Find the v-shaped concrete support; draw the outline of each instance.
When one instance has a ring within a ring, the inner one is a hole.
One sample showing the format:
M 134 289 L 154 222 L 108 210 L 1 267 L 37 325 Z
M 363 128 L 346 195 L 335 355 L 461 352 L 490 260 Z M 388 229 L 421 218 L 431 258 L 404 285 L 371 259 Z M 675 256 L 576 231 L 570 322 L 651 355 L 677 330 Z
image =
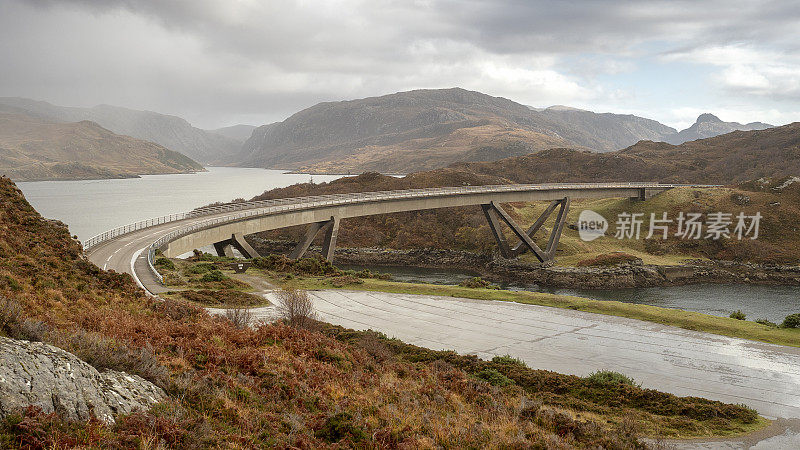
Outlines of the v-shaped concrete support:
M 493 202 L 481 206 L 500 249 L 502 256 L 506 258 L 512 258 L 529 250 L 542 262 L 552 261 L 555 255 L 555 251 L 561 235 L 571 200 L 567 197 L 560 200 L 553 201 L 537 219 L 532 226 L 525 231 L 497 204 Z M 555 208 L 561 206 L 557 214 L 554 227 L 549 236 L 547 247 L 544 251 L 533 241 L 532 237 L 543 225 L 555 209 Z M 510 248 L 503 232 L 500 228 L 498 218 L 505 222 L 520 240 L 514 247 Z
M 260 256 L 255 249 L 252 248 L 241 233 L 234 233 L 230 239 L 223 241 L 217 242 L 213 244 L 218 256 L 234 257 L 232 247 L 237 249 L 245 258 L 255 258 Z
M 290 255 L 290 259 L 297 259 L 302 258 L 320 231 L 324 231 L 325 235 L 323 243 L 322 256 L 329 261 L 333 260 L 338 233 L 339 221 L 338 217 L 333 217 L 329 220 L 310 224 L 305 236 L 303 240 L 295 247 Z

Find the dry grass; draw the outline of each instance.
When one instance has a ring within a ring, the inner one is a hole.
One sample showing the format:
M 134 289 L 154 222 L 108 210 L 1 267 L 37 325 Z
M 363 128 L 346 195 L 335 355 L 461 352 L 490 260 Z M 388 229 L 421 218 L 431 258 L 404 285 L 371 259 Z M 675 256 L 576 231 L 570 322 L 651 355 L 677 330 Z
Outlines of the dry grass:
M 286 288 L 278 291 L 276 294 L 278 301 L 276 310 L 279 318 L 292 327 L 307 328 L 311 326 L 316 319 L 316 314 L 314 310 L 312 302 L 305 291 L 291 288 Z

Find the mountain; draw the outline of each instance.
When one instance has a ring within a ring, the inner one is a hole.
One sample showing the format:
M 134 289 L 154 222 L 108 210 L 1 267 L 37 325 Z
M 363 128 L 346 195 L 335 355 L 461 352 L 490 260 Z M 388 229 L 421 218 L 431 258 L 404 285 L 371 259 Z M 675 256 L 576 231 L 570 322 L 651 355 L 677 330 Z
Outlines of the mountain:
M 83 121 L 75 123 L 51 122 L 30 116 L 0 112 L 0 174 L 21 181 L 63 179 L 125 178 L 145 174 L 188 173 L 204 170 L 202 166 L 180 153 L 169 150 L 155 143 L 116 134 L 91 121 Z
M 433 90 L 418 90 L 356 100 L 320 103 L 297 113 L 282 122 L 257 127 L 243 146 L 238 165 L 320 172 L 362 172 L 368 170 L 387 172 L 407 172 L 437 168 L 459 161 L 485 161 L 526 154 L 554 147 L 586 148 L 601 151 L 615 150 L 643 139 L 656 137 L 676 131 L 657 122 L 630 116 L 557 109 L 538 111 L 507 99 L 458 88 Z
M 784 126 L 752 131 L 736 131 L 710 138 L 686 142 L 677 146 L 662 142 L 642 141 L 625 149 L 614 152 L 600 153 L 563 148 L 551 149 L 529 155 L 492 162 L 453 164 L 451 168 L 479 174 L 494 175 L 500 174 L 514 182 L 525 183 L 557 182 L 646 181 L 716 184 L 729 184 L 767 177 L 795 176 L 800 174 L 800 121 Z
M 205 130 L 208 132 L 223 136 L 236 141 L 241 144 L 251 137 L 252 133 L 257 127 L 252 125 L 240 124 L 211 130 Z
M 598 113 L 560 105 L 556 105 L 537 112 L 541 115 L 552 121 L 574 130 L 578 130 L 591 136 L 592 141 L 583 141 L 583 145 L 598 151 L 613 151 L 632 145 L 642 140 L 651 140 L 658 141 L 677 132 L 675 129 L 654 120 L 631 115 L 607 113 Z M 561 130 L 561 134 L 568 135 L 569 131 Z
M 231 156 L 240 150 L 240 142 L 225 136 L 205 131 L 194 127 L 182 118 L 149 111 L 141 111 L 107 105 L 101 105 L 90 108 L 68 107 L 53 105 L 46 102 L 14 97 L 0 98 L 0 111 L 25 114 L 50 121 L 69 122 L 92 121 L 115 133 L 153 142 L 174 151 L 180 152 L 204 164 L 223 164 L 229 162 Z
M 773 127 L 773 125 L 759 122 L 754 122 L 746 124 L 742 124 L 735 122 L 724 122 L 713 114 L 706 113 L 700 115 L 692 126 L 679 132 L 667 136 L 662 140 L 668 143 L 677 145 L 689 141 L 708 138 L 736 131 L 744 131 L 761 130 Z

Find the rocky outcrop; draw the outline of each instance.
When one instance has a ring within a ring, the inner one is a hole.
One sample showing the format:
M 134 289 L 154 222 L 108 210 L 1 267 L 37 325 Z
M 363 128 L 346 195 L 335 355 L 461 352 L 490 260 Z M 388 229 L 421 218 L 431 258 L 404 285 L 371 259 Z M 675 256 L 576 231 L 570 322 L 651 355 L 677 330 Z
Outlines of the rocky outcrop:
M 666 286 L 705 283 L 731 283 L 773 285 L 800 285 L 800 266 L 765 265 L 719 261 L 706 261 L 698 260 L 684 265 L 647 265 L 640 262 L 634 262 L 605 267 L 545 267 L 513 260 L 496 259 L 487 268 L 489 275 L 502 279 L 554 287 L 568 287 L 588 289 L 605 289 Z
M 508 260 L 503 258 L 459 250 L 424 249 L 399 250 L 376 248 L 337 248 L 335 256 L 335 264 L 363 266 L 398 266 L 457 270 L 479 275 L 492 281 L 521 283 L 552 287 L 567 287 L 587 289 L 607 289 L 680 285 L 702 283 L 728 283 L 774 285 L 800 285 L 800 266 L 792 265 L 758 264 L 723 261 L 694 260 L 682 265 L 644 265 L 641 260 L 611 266 L 577 267 L 548 266 L 516 259 Z M 273 241 L 248 236 L 252 245 L 262 254 L 290 252 L 295 243 L 284 241 Z M 309 255 L 318 253 L 320 247 L 310 247 Z
M 46 413 L 56 412 L 64 418 L 71 421 L 86 420 L 94 416 L 105 423 L 114 423 L 116 415 L 130 413 L 138 409 L 147 409 L 167 396 L 162 389 L 138 376 L 112 370 L 99 371 L 70 353 L 47 344 L 0 337 L 0 417 L 29 406 L 39 407 Z

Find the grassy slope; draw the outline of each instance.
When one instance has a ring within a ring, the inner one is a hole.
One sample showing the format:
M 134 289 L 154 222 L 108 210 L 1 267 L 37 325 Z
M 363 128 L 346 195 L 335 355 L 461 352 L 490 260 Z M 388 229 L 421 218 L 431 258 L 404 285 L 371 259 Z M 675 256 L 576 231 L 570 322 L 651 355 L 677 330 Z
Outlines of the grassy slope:
M 602 153 L 585 152 L 568 149 L 552 149 L 528 155 L 491 162 L 461 163 L 452 166 L 465 171 L 483 174 L 499 174 L 523 183 L 599 181 L 652 181 L 715 184 L 737 183 L 764 177 L 794 176 L 800 173 L 800 121 L 788 125 L 757 131 L 739 131 L 706 139 L 692 141 L 676 146 L 660 142 L 642 141 L 628 148 L 614 152 Z
M 565 266 L 574 265 L 580 261 L 613 251 L 622 251 L 641 258 L 647 264 L 676 264 L 692 258 L 710 258 L 741 261 L 791 263 L 800 260 L 800 237 L 796 225 L 800 220 L 800 188 L 796 183 L 780 192 L 774 191 L 769 187 L 763 191 L 753 191 L 742 187 L 734 188 L 697 189 L 681 188 L 669 190 L 643 202 L 620 199 L 579 200 L 572 203 L 568 217 L 568 223 L 576 223 L 581 210 L 588 209 L 600 213 L 609 221 L 609 229 L 606 236 L 590 242 L 581 241 L 576 230 L 565 228 L 558 248 L 557 263 Z M 758 240 L 723 239 L 716 242 L 710 239 L 684 240 L 674 236 L 678 225 L 672 222 L 668 240 L 657 239 L 645 240 L 650 214 L 654 213 L 660 219 L 662 212 L 668 212 L 668 218 L 675 220 L 681 211 L 685 213 L 696 212 L 705 214 L 713 212 L 726 212 L 735 215 L 741 212 L 750 215 L 760 212 L 762 216 Z M 621 212 L 644 213 L 641 240 L 619 240 L 614 238 L 616 217 Z M 530 223 L 540 214 L 544 205 L 521 205 L 510 208 L 522 223 Z M 736 201 L 737 195 L 750 198 L 746 204 Z
M 580 378 L 521 368 L 506 373 L 515 382 L 501 389 L 474 378 L 482 363 L 450 364 L 451 354 L 429 354 L 426 358 L 409 357 L 409 348 L 361 339 L 353 342 L 278 324 L 242 330 L 183 301 L 150 299 L 137 289 L 130 276 L 101 270 L 83 258 L 79 244 L 71 239 L 65 226 L 40 218 L 9 179 L 0 177 L 0 294 L 20 305 L 27 322 L 5 321 L 8 308 L 3 309 L 2 333 L 13 335 L 37 335 L 48 341 L 63 345 L 88 359 L 103 349 L 115 357 L 104 365 L 142 374 L 165 388 L 171 398 L 152 410 L 122 417 L 110 428 L 96 422 L 69 424 L 32 410 L 0 420 L 0 447 L 59 448 L 63 447 L 152 448 L 160 442 L 174 448 L 293 446 L 306 448 L 356 444 L 366 447 L 463 447 L 527 445 L 626 448 L 636 445 L 632 429 L 667 435 L 698 436 L 742 432 L 761 426 L 763 422 L 750 409 L 697 398 L 682 398 L 636 387 L 598 385 Z M 151 353 L 163 370 L 138 370 Z M 520 410 L 521 397 L 538 399 L 542 406 Z M 84 336 L 82 340 L 56 340 L 56 336 Z

